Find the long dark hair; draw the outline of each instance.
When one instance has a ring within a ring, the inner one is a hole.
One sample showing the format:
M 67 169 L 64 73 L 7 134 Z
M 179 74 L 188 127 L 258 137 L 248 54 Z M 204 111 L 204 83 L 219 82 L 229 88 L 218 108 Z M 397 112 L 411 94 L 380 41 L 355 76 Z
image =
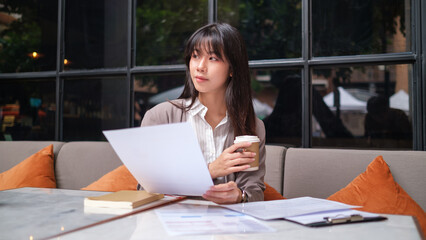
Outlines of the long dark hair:
M 212 51 L 220 58 L 226 58 L 229 63 L 232 76 L 228 78 L 227 84 L 228 84 L 225 95 L 225 100 L 228 113 L 235 136 L 244 135 L 256 135 L 255 115 L 252 102 L 252 91 L 250 81 L 250 76 L 248 64 L 248 57 L 244 41 L 237 29 L 225 23 L 212 23 L 201 28 L 194 32 L 187 42 L 184 54 L 186 67 L 186 79 L 184 89 L 179 99 L 184 99 L 191 98 L 191 104 L 183 109 L 189 110 L 192 106 L 199 93 L 195 88 L 190 76 L 189 65 L 192 55 L 195 49 L 200 49 L 204 46 L 208 46 L 210 51 Z

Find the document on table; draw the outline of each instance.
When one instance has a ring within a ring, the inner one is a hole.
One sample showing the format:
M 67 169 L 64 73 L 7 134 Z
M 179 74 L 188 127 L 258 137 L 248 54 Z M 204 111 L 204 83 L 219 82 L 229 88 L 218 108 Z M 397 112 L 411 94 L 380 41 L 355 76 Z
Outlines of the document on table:
M 198 205 L 180 204 L 168 206 L 155 210 L 156 214 L 169 235 L 175 236 L 180 235 L 205 234 L 246 233 L 269 232 L 276 231 L 264 223 L 250 216 L 216 206 Z
M 309 226 L 323 226 L 343 223 L 367 221 L 383 220 L 387 218 L 374 214 L 350 209 L 353 208 L 359 208 L 359 206 L 350 205 L 323 199 L 308 197 L 303 197 L 291 199 L 260 202 L 256 202 L 227 205 L 221 205 L 221 206 L 232 210 L 250 215 L 260 219 L 266 220 L 277 219 L 281 218 Z
M 239 204 L 225 205 L 220 205 L 223 207 L 247 214 L 263 220 L 269 220 L 274 219 L 285 218 L 307 214 L 315 213 L 320 212 L 338 210 L 344 210 L 352 208 L 356 208 L 360 206 L 349 205 L 333 201 L 323 199 L 308 197 L 301 197 L 292 199 L 257 202 L 252 202 Z
M 109 142 L 121 160 L 128 169 L 145 190 L 152 193 L 173 194 L 177 195 L 200 196 L 206 192 L 213 184 L 212 180 L 203 156 L 194 130 L 189 122 L 153 126 L 104 131 L 103 132 Z

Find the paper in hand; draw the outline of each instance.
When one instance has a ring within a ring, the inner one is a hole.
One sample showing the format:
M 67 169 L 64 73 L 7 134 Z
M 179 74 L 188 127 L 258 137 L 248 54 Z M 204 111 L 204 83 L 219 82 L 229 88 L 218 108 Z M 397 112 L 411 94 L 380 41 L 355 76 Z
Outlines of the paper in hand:
M 200 196 L 208 190 L 213 183 L 194 131 L 190 123 L 186 122 L 162 125 L 115 130 L 103 131 L 104 134 L 121 160 L 128 169 L 145 190 L 152 193 L 173 194 L 177 195 Z

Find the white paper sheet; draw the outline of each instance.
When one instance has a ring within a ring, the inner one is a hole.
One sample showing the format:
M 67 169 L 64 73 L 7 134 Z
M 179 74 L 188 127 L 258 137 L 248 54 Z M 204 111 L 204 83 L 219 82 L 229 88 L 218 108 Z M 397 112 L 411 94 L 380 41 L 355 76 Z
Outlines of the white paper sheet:
M 276 231 L 264 223 L 250 216 L 222 208 L 213 206 L 201 205 L 193 205 L 179 204 L 175 205 L 169 206 L 155 210 L 156 213 L 169 235 L 175 236 L 180 235 L 205 234 L 245 233 L 268 232 Z
M 291 217 L 300 215 L 304 214 L 328 211 L 355 208 L 360 207 L 327 200 L 309 197 L 302 197 L 293 199 L 279 200 L 270 201 L 254 202 L 237 204 L 227 205 L 220 205 L 223 207 L 230 209 L 256 217 L 260 219 L 267 220 Z
M 213 183 L 196 137 L 195 132 L 189 122 L 179 123 L 117 130 L 103 131 L 104 134 L 121 160 L 136 179 L 148 192 L 179 195 L 200 196 L 206 192 Z

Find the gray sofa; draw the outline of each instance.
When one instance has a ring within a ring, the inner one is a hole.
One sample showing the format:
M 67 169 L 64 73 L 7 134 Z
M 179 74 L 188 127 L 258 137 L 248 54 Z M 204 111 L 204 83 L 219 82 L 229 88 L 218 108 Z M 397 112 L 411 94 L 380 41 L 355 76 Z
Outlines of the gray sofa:
M 367 165 L 378 155 L 382 155 L 388 164 L 395 179 L 404 189 L 422 208 L 426 210 L 426 152 L 418 151 L 353 150 L 286 148 L 279 146 L 267 145 L 266 173 L 265 181 L 288 198 L 307 196 L 326 198 L 344 187 L 366 169 Z M 107 142 L 66 142 L 20 141 L 12 142 L 0 141 L 0 172 L 6 171 L 23 160 L 49 144 L 54 144 L 55 164 L 55 171 L 58 188 L 69 189 L 79 189 L 88 185 L 122 164 L 115 152 Z

